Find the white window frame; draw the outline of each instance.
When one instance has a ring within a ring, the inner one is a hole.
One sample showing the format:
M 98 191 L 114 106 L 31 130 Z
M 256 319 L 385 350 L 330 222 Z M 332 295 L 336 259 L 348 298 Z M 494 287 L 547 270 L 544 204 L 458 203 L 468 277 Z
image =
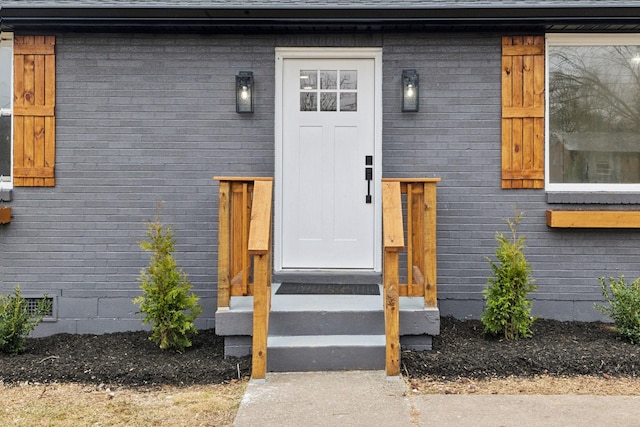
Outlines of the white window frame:
M 13 158 L 14 154 L 13 152 L 14 148 L 13 141 L 14 143 L 13 132 L 14 123 L 13 104 L 13 96 L 10 96 L 10 104 L 8 108 L 0 108 L 0 115 L 7 115 L 11 117 L 10 132 L 11 132 L 10 139 L 10 143 L 11 147 L 10 152 L 10 166 L 11 176 L 0 176 L 0 190 L 11 190 L 13 187 Z M 5 32 L 0 32 L 0 46 L 10 45 L 12 53 L 10 56 L 11 60 L 9 65 L 10 69 L 10 79 L 9 86 L 11 94 L 13 94 L 14 71 L 13 62 L 13 33 Z
M 555 46 L 601 46 L 624 45 L 640 45 L 640 34 L 606 34 L 597 33 L 593 34 L 546 34 L 545 61 L 545 177 L 545 191 L 550 192 L 562 192 L 601 193 L 605 192 L 618 193 L 640 193 L 640 184 L 634 183 L 623 184 L 607 183 L 551 183 L 550 179 L 549 116 L 550 118 L 549 93 L 550 78 L 549 73 L 549 48 Z

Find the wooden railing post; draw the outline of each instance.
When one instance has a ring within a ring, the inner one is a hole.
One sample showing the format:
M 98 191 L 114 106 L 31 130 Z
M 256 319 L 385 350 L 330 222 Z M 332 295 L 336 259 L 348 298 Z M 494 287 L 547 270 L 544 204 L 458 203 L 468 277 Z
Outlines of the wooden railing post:
M 251 214 L 251 219 L 249 231 L 248 252 L 254 256 L 254 301 L 252 351 L 252 379 L 257 380 L 264 380 L 266 376 L 267 358 L 267 346 L 269 315 L 271 303 L 271 268 L 270 261 L 271 237 L 272 181 L 257 181 L 254 186 L 254 197 Z
M 399 300 L 399 253 L 404 247 L 404 234 L 402 220 L 402 204 L 399 182 L 383 182 L 382 187 L 384 261 L 383 267 L 384 309 L 386 344 L 386 376 L 400 376 L 400 363 Z
M 426 307 L 437 307 L 437 268 L 436 245 L 436 182 L 424 182 L 424 267 L 424 298 Z
M 218 308 L 228 308 L 230 304 L 230 292 L 231 246 L 230 213 L 231 212 L 230 201 L 231 184 L 227 181 L 221 181 L 219 192 L 219 209 L 218 242 L 218 287 L 217 304 Z

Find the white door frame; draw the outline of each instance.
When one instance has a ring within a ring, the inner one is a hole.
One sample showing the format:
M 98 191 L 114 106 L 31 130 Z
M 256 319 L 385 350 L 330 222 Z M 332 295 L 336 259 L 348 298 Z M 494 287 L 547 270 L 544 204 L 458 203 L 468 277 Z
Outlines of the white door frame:
M 382 223 L 381 216 L 382 212 L 381 195 L 382 161 L 382 48 L 275 48 L 275 125 L 274 129 L 275 137 L 275 181 L 274 226 L 274 268 L 275 272 L 290 271 L 309 271 L 303 270 L 282 269 L 282 218 L 283 206 L 282 202 L 283 150 L 283 73 L 284 59 L 374 59 L 374 92 L 374 153 L 373 198 L 375 213 L 374 221 L 375 225 L 374 246 L 374 265 L 373 270 L 360 270 L 370 272 L 381 272 L 382 266 L 382 251 L 381 247 L 382 231 Z M 355 272 L 359 270 L 348 270 L 350 272 Z

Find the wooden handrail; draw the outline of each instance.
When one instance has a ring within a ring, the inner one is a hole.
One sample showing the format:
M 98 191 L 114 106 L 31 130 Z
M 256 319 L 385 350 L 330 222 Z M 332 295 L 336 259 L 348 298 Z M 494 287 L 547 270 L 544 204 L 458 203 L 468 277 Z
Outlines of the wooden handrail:
M 218 308 L 229 307 L 231 296 L 248 296 L 253 295 L 253 268 L 251 256 L 249 252 L 249 239 L 251 215 L 251 210 L 254 200 L 254 185 L 261 182 L 272 182 L 274 178 L 266 177 L 214 177 L 219 183 L 218 268 Z
M 256 380 L 264 380 L 266 376 L 267 358 L 267 347 L 269 316 L 271 305 L 271 227 L 272 181 L 257 181 L 254 185 L 254 198 L 251 213 L 251 218 L 248 248 L 250 254 L 254 255 L 255 271 L 252 352 L 252 378 Z
M 406 276 L 407 282 L 399 285 L 399 296 L 423 296 L 427 307 L 437 307 L 437 274 L 436 251 L 436 184 L 442 180 L 438 178 L 383 178 L 382 183 L 396 182 L 400 184 L 400 191 L 405 197 L 404 209 L 407 221 L 406 238 L 406 259 L 407 265 Z
M 384 249 L 383 270 L 384 306 L 386 342 L 386 371 L 388 376 L 398 376 L 400 371 L 399 300 L 399 296 L 423 296 L 426 307 L 437 307 L 436 266 L 436 185 L 440 178 L 412 178 L 390 179 L 382 179 L 383 233 L 383 245 Z M 405 248 L 405 230 L 403 226 L 403 208 L 402 195 L 405 195 L 404 211 L 407 219 L 406 238 L 407 245 L 406 256 L 407 267 L 406 272 L 407 284 L 399 284 L 400 268 L 400 254 Z
M 385 249 L 394 250 L 398 251 L 404 249 L 404 235 L 402 219 L 402 206 L 399 182 L 382 182 L 382 187 L 383 225 L 383 230 L 384 240 L 383 244 Z
M 400 344 L 399 321 L 399 251 L 404 248 L 404 237 L 402 221 L 402 202 L 399 182 L 382 182 L 382 189 L 384 258 L 383 263 L 383 297 L 386 341 L 385 362 L 387 376 L 399 376 L 400 370 Z
M 253 314 L 252 359 L 252 377 L 259 380 L 264 379 L 266 375 L 268 325 L 271 303 L 271 244 L 273 179 L 264 177 L 214 177 L 220 182 L 219 197 L 218 287 L 218 308 L 229 308 L 231 296 L 244 296 L 253 295 L 254 306 Z M 253 268 L 254 274 L 249 273 Z M 250 282 L 253 275 L 253 283 Z
M 272 181 L 256 181 L 254 184 L 254 195 L 251 213 L 250 228 L 248 246 L 248 250 L 250 254 L 263 254 L 270 250 L 271 232 L 271 218 L 272 196 L 272 189 L 273 185 Z

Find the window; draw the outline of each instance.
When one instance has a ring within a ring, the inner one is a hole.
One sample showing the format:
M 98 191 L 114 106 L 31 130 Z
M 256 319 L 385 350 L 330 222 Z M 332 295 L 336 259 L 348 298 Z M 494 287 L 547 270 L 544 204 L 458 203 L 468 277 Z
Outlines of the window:
M 357 111 L 357 71 L 353 70 L 300 70 L 300 111 L 347 112 Z
M 1 33 L 0 38 L 0 189 L 12 187 L 12 110 L 13 98 L 12 83 L 13 55 L 12 51 L 13 39 L 12 34 L 8 33 Z
M 547 123 L 546 140 L 547 166 L 546 187 L 548 191 L 623 192 L 640 191 L 640 35 L 565 35 L 556 34 L 547 36 Z

